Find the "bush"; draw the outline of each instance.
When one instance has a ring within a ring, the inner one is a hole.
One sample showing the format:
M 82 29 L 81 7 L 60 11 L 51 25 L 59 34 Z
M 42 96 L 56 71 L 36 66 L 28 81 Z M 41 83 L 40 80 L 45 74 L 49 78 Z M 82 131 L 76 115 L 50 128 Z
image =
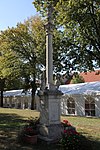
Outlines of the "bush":
M 38 129 L 39 119 L 37 117 L 33 118 L 35 117 L 31 117 L 31 118 L 28 119 L 30 120 L 27 120 L 26 124 L 22 127 L 20 131 L 18 136 L 20 140 L 24 140 L 23 139 L 26 135 L 31 136 L 39 134 L 38 133 Z
M 62 137 L 60 143 L 63 149 L 66 150 L 79 150 L 80 149 L 81 135 L 76 131 L 75 127 L 74 127 L 66 120 L 64 120 L 62 124 L 63 124 L 64 128 L 64 133 L 63 131 Z

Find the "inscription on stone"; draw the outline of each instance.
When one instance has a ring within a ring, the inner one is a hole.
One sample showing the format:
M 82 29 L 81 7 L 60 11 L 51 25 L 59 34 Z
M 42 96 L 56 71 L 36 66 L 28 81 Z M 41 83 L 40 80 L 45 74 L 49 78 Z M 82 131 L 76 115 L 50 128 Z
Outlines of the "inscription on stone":
M 49 109 L 50 113 L 50 121 L 58 121 L 59 119 L 59 110 L 58 103 L 54 102 L 52 103 L 50 103 L 50 111 Z

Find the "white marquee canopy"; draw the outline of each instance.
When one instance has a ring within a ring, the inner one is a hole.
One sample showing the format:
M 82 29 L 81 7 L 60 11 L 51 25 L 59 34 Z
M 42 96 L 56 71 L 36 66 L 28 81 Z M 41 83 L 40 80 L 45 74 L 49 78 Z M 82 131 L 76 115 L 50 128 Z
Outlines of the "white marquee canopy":
M 77 84 L 73 84 L 61 85 L 59 86 L 59 90 L 64 94 L 91 94 L 89 95 L 94 94 L 100 95 L 100 81 L 96 81 L 98 82 L 89 82 Z M 4 97 L 15 96 L 25 96 L 25 92 L 24 94 L 23 89 L 19 90 L 15 90 L 7 91 L 4 92 Z M 28 91 L 26 95 L 27 96 L 31 95 L 31 91 Z
M 96 81 L 98 82 L 88 82 L 76 84 L 61 85 L 60 84 L 59 90 L 61 90 L 63 94 L 91 94 L 89 95 L 94 94 L 100 95 L 100 81 Z

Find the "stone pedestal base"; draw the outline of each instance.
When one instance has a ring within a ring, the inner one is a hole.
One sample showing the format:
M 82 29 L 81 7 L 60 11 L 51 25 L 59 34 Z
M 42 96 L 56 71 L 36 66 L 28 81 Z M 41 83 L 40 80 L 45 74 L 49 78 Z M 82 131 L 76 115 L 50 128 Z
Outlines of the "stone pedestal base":
M 62 130 L 63 132 L 62 126 L 60 120 L 60 113 L 61 115 L 60 106 L 60 101 L 62 93 L 56 89 L 52 88 L 52 89 L 49 90 L 49 89 L 44 90 L 44 92 L 38 96 L 40 96 L 40 125 L 39 130 L 40 136 L 38 137 L 45 141 L 50 142 L 54 142 L 60 139 L 61 138 Z
M 59 141 L 62 135 L 63 131 L 63 126 L 60 124 L 53 124 L 51 125 L 46 126 L 44 125 L 40 125 L 39 130 L 39 137 L 40 139 L 49 143 L 50 143 L 53 142 L 51 143 Z

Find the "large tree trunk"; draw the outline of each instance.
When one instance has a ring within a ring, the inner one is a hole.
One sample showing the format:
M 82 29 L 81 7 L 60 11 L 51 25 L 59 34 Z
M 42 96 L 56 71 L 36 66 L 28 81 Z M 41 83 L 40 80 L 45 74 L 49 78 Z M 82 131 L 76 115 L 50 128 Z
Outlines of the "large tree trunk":
M 0 100 L 1 98 L 0 106 L 3 107 L 3 91 L 1 89 L 1 97 Z
M 0 101 L 0 107 L 3 107 L 3 94 L 5 83 L 5 79 L 0 79 L 0 90 L 1 94 Z
M 32 110 L 36 109 L 35 96 L 36 90 L 37 88 L 36 83 L 35 76 L 34 74 L 34 79 L 31 83 L 32 91 L 32 95 L 31 106 L 31 110 Z

